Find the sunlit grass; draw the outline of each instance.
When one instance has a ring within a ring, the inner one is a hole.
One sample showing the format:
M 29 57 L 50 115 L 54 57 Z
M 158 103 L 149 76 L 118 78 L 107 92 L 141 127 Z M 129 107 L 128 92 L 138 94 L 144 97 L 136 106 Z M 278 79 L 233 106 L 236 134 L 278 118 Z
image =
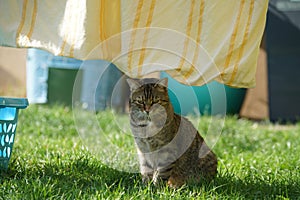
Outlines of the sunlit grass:
M 142 185 L 140 174 L 120 171 L 107 165 L 110 157 L 105 155 L 105 152 L 124 152 L 115 156 L 120 166 L 127 169 L 135 166 L 131 158 L 126 157 L 126 152 L 134 151 L 133 140 L 127 128 L 127 115 L 120 115 L 109 111 L 92 114 L 97 120 L 108 142 L 103 144 L 111 144 L 92 148 L 93 143 L 87 143 L 87 141 L 97 140 L 97 133 L 92 133 L 88 137 L 96 136 L 88 140 L 84 139 L 77 131 L 79 124 L 75 123 L 72 110 L 66 107 L 30 106 L 25 110 L 20 111 L 16 139 L 8 171 L 1 172 L 0 185 L 0 198 L 7 199 L 277 199 L 296 199 L 300 197 L 300 125 L 275 125 L 265 121 L 259 123 L 233 117 L 226 117 L 220 133 L 213 130 L 218 130 L 219 124 L 222 119 L 218 119 L 207 116 L 192 120 L 198 125 L 199 132 L 208 139 L 215 140 L 213 148 L 219 159 L 219 174 L 213 182 L 187 186 L 177 190 L 171 189 L 165 186 L 157 187 L 150 185 Z M 93 150 L 100 148 L 101 156 Z M 89 124 L 88 117 L 84 123 Z

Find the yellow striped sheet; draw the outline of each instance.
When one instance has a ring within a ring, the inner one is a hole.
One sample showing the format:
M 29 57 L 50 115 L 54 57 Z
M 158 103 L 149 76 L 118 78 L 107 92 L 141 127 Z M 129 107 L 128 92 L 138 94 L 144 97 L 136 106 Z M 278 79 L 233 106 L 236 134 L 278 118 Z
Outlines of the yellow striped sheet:
M 223 72 L 221 74 L 222 78 L 223 77 L 226 70 L 229 66 L 231 61 L 231 59 L 233 55 L 233 50 L 235 46 L 236 38 L 238 33 L 241 17 L 246 1 L 247 0 L 241 0 L 241 1 L 238 13 L 233 32 L 231 36 L 229 49 L 225 61 Z
M 144 0 L 139 0 L 136 10 L 135 15 L 135 17 L 132 29 L 133 29 L 131 37 L 130 45 L 128 55 L 128 64 L 127 62 L 128 69 L 128 73 L 131 74 L 132 72 L 132 60 L 134 44 L 136 35 L 136 30 L 138 27 L 139 22 L 141 17 Z
M 67 55 L 65 56 L 70 56 L 70 55 L 66 49 L 67 49 L 67 44 L 69 40 L 70 42 L 70 39 L 74 33 L 75 31 L 77 29 L 73 29 L 75 30 L 71 32 L 66 32 L 66 31 L 64 32 L 62 44 L 60 50 L 60 54 L 59 54 L 60 56 Z M 75 2 L 69 1 L 68 3 L 67 1 L 66 8 L 66 13 L 65 11 L 64 21 L 71 21 L 71 19 L 72 21 L 71 16 L 72 18 L 70 8 L 71 7 L 75 8 Z M 66 26 L 66 22 L 65 23 Z
M 192 0 L 191 2 L 189 14 L 188 21 L 186 29 L 186 35 L 183 49 L 183 53 L 182 53 L 180 62 L 177 69 L 175 69 L 179 72 L 181 71 L 186 58 L 187 53 L 188 49 L 189 41 L 190 41 L 190 37 L 191 33 L 192 25 L 193 20 L 192 20 L 195 3 L 195 0 Z
M 100 6 L 99 11 L 100 9 L 99 15 L 100 27 L 99 25 L 100 41 L 101 41 L 105 40 L 106 36 L 105 35 L 105 30 L 102 28 L 105 27 L 105 14 L 108 14 L 105 11 L 105 0 L 100 0 Z
M 71 35 L 72 41 L 70 45 L 69 56 L 70 57 L 74 57 L 74 50 L 76 39 L 76 34 L 78 33 L 77 29 L 78 31 L 78 24 L 74 24 L 74 27 L 76 31 L 74 31 Z M 77 4 L 77 8 L 76 8 L 78 11 L 78 8 L 80 5 L 81 4 Z M 80 20 L 78 19 L 78 15 L 76 16 L 77 20 L 76 21 Z
M 249 29 L 252 17 L 253 17 L 254 1 L 255 0 L 251 0 L 248 15 L 246 28 L 244 32 L 243 40 L 238 54 L 238 58 L 234 65 L 234 67 L 233 71 L 231 75 L 231 77 L 227 83 L 229 85 L 231 85 L 233 82 L 237 73 L 239 64 L 244 52 L 245 46 L 248 40 L 249 33 Z
M 23 0 L 22 15 L 22 16 L 19 26 L 17 30 L 17 38 L 15 39 L 18 39 L 21 35 L 21 33 L 23 29 L 26 17 L 27 7 L 28 0 L 27 2 L 27 0 Z M 18 47 L 19 45 L 18 41 L 17 43 L 16 43 Z
M 197 85 L 203 84 L 214 79 L 226 84 L 237 87 L 253 87 L 255 83 L 255 71 L 260 41 L 263 33 L 268 5 L 268 0 L 230 0 L 226 1 L 214 0 L 170 0 L 166 1 L 144 0 L 129 1 L 125 0 L 91 0 L 87 1 L 65 0 L 40 1 L 35 0 L 13 0 L 2 3 L 0 9 L 0 32 L 3 45 L 14 45 L 18 47 L 35 47 L 45 49 L 57 55 L 74 57 L 78 59 L 106 59 L 114 62 L 126 75 L 137 78 L 156 71 L 167 70 L 172 77 L 179 81 Z M 99 48 L 96 52 L 90 58 L 91 50 Z M 11 13 L 16 13 L 15 18 Z M 49 30 L 52 34 L 49 38 Z
M 19 46 L 21 41 L 24 43 L 24 42 L 29 43 L 32 36 L 34 30 L 37 13 L 37 8 L 38 8 L 37 4 L 37 0 L 29 1 L 29 2 L 26 0 L 23 1 L 22 12 L 22 18 L 20 22 L 19 26 L 17 30 L 17 43 L 16 41 L 17 46 Z
M 120 6 L 120 0 L 99 0 L 98 2 L 94 2 L 90 1 L 88 3 L 95 8 L 92 9 L 99 11 L 98 13 L 93 12 L 89 12 L 86 21 L 86 27 L 92 27 L 96 30 L 90 30 L 85 34 L 92 36 L 89 38 L 87 38 L 87 42 L 94 44 L 98 44 L 96 48 L 98 48 L 97 51 L 99 52 L 97 57 L 101 57 L 104 59 L 112 59 L 114 54 L 115 55 L 120 52 L 120 36 L 116 36 L 116 34 L 120 33 L 121 29 Z M 88 9 L 90 6 L 88 4 Z M 115 39 L 110 39 L 113 37 Z
M 205 2 L 206 1 L 202 0 L 200 2 L 199 14 L 197 28 L 196 48 L 194 54 L 194 55 L 191 66 L 187 73 L 185 75 L 184 73 L 184 78 L 187 79 L 191 76 L 193 72 L 195 72 L 194 62 L 195 64 L 198 58 L 200 49 L 199 48 L 201 37 L 202 28 L 203 20 L 204 10 L 205 6 Z
M 34 0 L 33 2 L 34 6 L 33 4 L 33 10 L 31 18 L 30 28 L 28 33 L 27 36 L 30 40 L 31 37 L 34 29 L 36 19 L 37 11 L 37 0 Z
M 138 75 L 140 78 L 142 71 L 142 69 L 145 57 L 145 49 L 146 51 L 145 45 L 146 47 L 149 31 L 149 29 L 146 29 L 145 32 L 142 44 L 142 47 L 139 59 L 138 66 Z M 150 27 L 152 21 L 154 9 L 155 7 L 156 0 L 152 0 L 151 3 L 148 16 L 145 27 Z

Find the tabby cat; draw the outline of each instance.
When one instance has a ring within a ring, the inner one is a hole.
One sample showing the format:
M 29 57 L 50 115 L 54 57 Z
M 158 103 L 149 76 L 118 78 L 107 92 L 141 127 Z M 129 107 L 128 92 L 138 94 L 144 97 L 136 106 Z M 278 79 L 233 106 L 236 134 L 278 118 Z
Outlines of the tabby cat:
M 189 182 L 197 183 L 204 179 L 211 179 L 217 174 L 217 159 L 214 153 L 211 151 L 190 121 L 174 112 L 168 94 L 168 78 L 160 79 L 149 78 L 145 79 L 127 79 L 131 91 L 129 103 L 130 113 L 130 125 L 135 141 L 137 149 L 142 177 L 145 182 L 151 181 L 155 184 L 165 180 L 170 187 L 177 188 Z

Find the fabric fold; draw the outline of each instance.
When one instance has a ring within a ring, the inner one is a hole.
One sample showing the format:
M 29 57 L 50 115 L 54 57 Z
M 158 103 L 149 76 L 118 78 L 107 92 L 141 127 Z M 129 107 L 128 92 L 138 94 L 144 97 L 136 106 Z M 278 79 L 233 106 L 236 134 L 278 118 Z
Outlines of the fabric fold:
M 165 71 L 179 82 L 194 85 L 202 85 L 213 80 L 235 87 L 254 87 L 257 57 L 261 40 L 265 25 L 268 0 L 257 1 L 253 0 L 230 0 L 226 1 L 210 0 L 172 0 L 168 1 L 146 0 L 129 1 L 125 0 L 91 0 L 87 1 L 65 0 L 42 1 L 32 0 L 16 0 L 6 1 L 2 0 L 0 8 L 0 45 L 23 48 L 34 47 L 46 50 L 56 55 L 71 57 L 83 60 L 98 59 L 108 60 L 113 63 L 128 76 L 137 78 L 156 71 Z

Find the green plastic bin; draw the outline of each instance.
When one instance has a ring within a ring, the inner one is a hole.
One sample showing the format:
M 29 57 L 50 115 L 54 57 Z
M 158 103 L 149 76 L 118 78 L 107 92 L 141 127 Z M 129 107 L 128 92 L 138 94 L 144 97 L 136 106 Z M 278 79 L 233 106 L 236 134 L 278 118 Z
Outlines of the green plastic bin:
M 24 98 L 8 98 L 0 97 L 0 170 L 7 170 L 8 168 L 9 161 L 12 154 L 13 146 L 15 139 L 17 125 L 18 119 L 18 115 L 19 109 L 25 109 L 28 105 L 28 100 Z
M 82 70 L 78 69 L 71 69 L 59 68 L 49 67 L 48 84 L 48 103 L 51 104 L 60 104 L 68 106 L 72 106 L 72 102 L 73 88 L 76 77 L 78 78 L 77 81 L 81 82 L 82 78 Z M 77 99 L 81 98 L 80 97 L 80 92 L 76 98 Z M 76 88 L 80 90 L 82 89 L 80 88 Z M 82 84 L 77 84 L 80 85 Z

